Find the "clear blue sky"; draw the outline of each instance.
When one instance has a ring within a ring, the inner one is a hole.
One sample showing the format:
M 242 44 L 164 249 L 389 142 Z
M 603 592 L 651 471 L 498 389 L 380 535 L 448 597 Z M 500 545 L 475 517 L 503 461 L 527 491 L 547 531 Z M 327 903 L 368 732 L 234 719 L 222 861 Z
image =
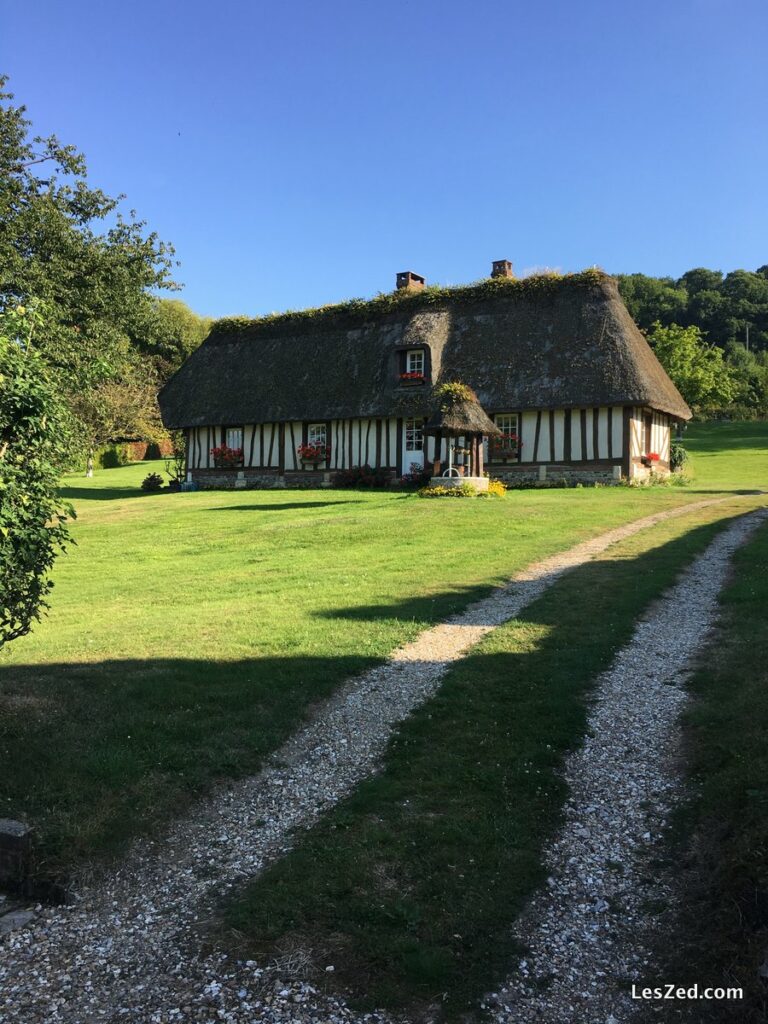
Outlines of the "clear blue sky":
M 604 0 L 375 2 L 371 0 L 228 0 L 36 1 L 0 0 L 0 63 L 40 133 L 54 132 L 86 153 L 92 182 L 112 193 L 126 192 L 129 204 L 178 250 L 181 297 L 202 314 L 251 313 L 312 305 L 390 290 L 397 270 L 414 269 L 433 283 L 461 283 L 488 275 L 491 259 L 510 258 L 519 272 L 539 265 L 574 270 L 597 264 L 610 271 L 678 275 L 693 266 L 754 268 L 768 261 L 768 4 L 763 0 Z

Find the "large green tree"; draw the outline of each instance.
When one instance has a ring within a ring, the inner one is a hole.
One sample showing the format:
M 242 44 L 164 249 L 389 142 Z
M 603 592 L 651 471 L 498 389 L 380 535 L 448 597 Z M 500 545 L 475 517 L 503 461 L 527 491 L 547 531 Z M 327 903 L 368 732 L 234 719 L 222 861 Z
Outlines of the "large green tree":
M 685 328 L 678 325 L 665 326 L 657 322 L 650 333 L 648 339 L 657 357 L 693 411 L 707 411 L 728 406 L 735 398 L 737 391 L 735 376 L 730 367 L 726 364 L 722 350 L 705 342 L 699 329 L 695 326 Z
M 161 298 L 156 300 L 154 307 L 154 318 L 150 331 L 139 343 L 139 347 L 153 358 L 160 378 L 164 382 L 202 342 L 210 331 L 213 319 L 196 314 L 187 304 L 178 299 Z
M 27 304 L 33 296 L 46 309 L 46 329 L 41 336 L 37 353 L 56 371 L 65 395 L 76 396 L 126 374 L 126 343 L 134 346 L 157 330 L 157 302 L 151 291 L 174 286 L 170 276 L 173 251 L 132 212 L 122 213 L 122 196 L 111 197 L 89 184 L 84 157 L 74 147 L 62 144 L 56 136 L 34 136 L 23 106 L 14 105 L 12 94 L 5 90 L 6 78 L 0 80 L 0 311 Z
M 48 575 L 57 553 L 65 546 L 67 539 L 66 522 L 72 511 L 58 498 L 58 479 L 62 462 L 68 451 L 68 413 L 60 398 L 50 370 L 35 350 L 35 343 L 44 344 L 44 335 L 34 336 L 34 328 L 42 326 L 42 319 L 35 316 L 34 311 L 20 306 L 0 317 L 0 645 L 27 633 L 46 605 L 46 597 L 52 586 Z
M 698 267 L 690 270 L 677 279 L 666 277 L 656 278 L 641 274 L 619 275 L 620 292 L 633 317 L 642 329 L 649 331 L 656 322 L 666 325 L 698 326 L 707 340 L 723 348 L 730 342 L 740 342 L 746 345 L 747 337 L 751 348 L 758 351 L 768 349 L 768 268 L 762 266 L 755 271 L 735 270 L 724 276 L 721 271 Z

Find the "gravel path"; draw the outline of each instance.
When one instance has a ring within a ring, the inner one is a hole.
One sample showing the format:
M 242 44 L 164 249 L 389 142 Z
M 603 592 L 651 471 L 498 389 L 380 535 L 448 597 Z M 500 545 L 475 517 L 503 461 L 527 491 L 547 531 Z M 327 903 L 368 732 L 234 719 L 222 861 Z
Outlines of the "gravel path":
M 728 577 L 731 555 L 766 516 L 764 510 L 737 520 L 724 531 L 638 623 L 633 638 L 599 680 L 585 745 L 567 759 L 565 775 L 570 791 L 565 824 L 546 856 L 550 872 L 547 889 L 535 897 L 514 931 L 528 952 L 507 985 L 489 998 L 497 1024 L 618 1024 L 633 1017 L 642 1005 L 629 997 L 633 981 L 641 987 L 662 984 L 653 972 L 648 941 L 660 908 L 673 908 L 676 896 L 675 880 L 652 863 L 670 812 L 683 793 L 677 758 L 679 746 L 678 715 L 688 696 L 681 686 L 693 658 L 716 623 L 718 594 Z
M 513 617 L 567 571 L 604 552 L 611 545 L 657 523 L 728 499 L 720 498 L 690 504 L 625 525 L 525 569 L 508 584 L 454 618 L 427 631 L 400 649 L 384 665 L 351 680 L 319 710 L 313 721 L 282 748 L 260 774 L 214 794 L 195 808 L 195 814 L 173 825 L 163 840 L 137 842 L 120 869 L 103 879 L 80 885 L 68 907 L 40 908 L 35 922 L 7 936 L 0 948 L 0 1021 L 28 1024 L 94 1024 L 98 1022 L 218 1022 L 350 1020 L 355 1016 L 337 1001 L 322 996 L 303 982 L 284 982 L 274 970 L 251 962 L 235 964 L 220 954 L 201 952 L 200 931 L 217 900 L 232 886 L 251 876 L 290 847 L 295 830 L 308 827 L 376 768 L 395 725 L 436 690 L 449 666 L 492 629 Z M 727 534 L 728 552 L 747 528 L 739 525 Z M 600 804 L 595 803 L 594 822 L 602 821 Z M 584 812 L 581 818 L 587 828 L 594 820 Z

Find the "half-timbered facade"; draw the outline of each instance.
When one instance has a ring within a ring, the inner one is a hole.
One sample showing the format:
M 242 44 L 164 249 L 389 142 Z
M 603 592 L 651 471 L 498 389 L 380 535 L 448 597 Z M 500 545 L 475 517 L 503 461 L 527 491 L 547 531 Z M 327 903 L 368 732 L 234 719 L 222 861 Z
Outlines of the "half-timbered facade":
M 160 393 L 160 404 L 166 426 L 187 431 L 188 477 L 202 486 L 262 486 L 331 481 L 335 471 L 364 465 L 387 470 L 394 479 L 418 466 L 438 470 L 446 458 L 445 441 L 425 433 L 433 384 L 457 379 L 472 387 L 503 436 L 485 441 L 484 464 L 490 475 L 515 480 L 573 479 L 610 481 L 669 470 L 671 429 L 691 413 L 628 314 L 612 277 L 592 271 L 557 279 L 496 280 L 434 294 L 413 287 L 411 274 L 398 301 L 381 300 L 253 321 L 221 321 Z M 241 453 L 236 465 L 222 466 L 214 450 L 223 446 Z

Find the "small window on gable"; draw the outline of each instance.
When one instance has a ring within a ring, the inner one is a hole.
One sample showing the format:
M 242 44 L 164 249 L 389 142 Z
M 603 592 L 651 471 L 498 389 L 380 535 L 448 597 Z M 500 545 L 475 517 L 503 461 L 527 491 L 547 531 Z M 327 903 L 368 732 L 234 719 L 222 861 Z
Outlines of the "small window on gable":
M 242 450 L 243 446 L 243 429 L 238 427 L 239 428 L 227 428 L 225 438 L 225 443 L 229 448 Z
M 406 354 L 406 373 L 424 376 L 425 366 L 425 354 L 423 348 L 408 350 Z
M 327 445 L 327 432 L 325 423 L 309 423 L 307 430 L 307 443 L 310 445 L 316 445 L 323 446 Z
M 422 451 L 424 447 L 424 435 L 423 430 L 424 424 L 424 420 L 419 418 L 405 419 L 405 451 Z

